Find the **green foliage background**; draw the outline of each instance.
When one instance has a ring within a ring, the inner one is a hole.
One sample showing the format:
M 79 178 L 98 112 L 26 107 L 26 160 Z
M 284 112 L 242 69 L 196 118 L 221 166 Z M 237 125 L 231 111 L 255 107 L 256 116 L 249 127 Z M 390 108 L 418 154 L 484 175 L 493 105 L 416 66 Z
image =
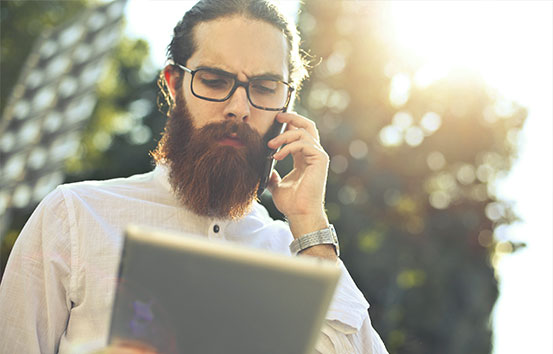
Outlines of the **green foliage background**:
M 526 118 L 526 111 L 489 90 L 478 76 L 468 71 L 456 71 L 424 88 L 412 85 L 408 100 L 401 104 L 392 104 L 389 97 L 393 78 L 402 75 L 412 80 L 421 63 L 404 57 L 382 35 L 382 9 L 377 2 L 309 1 L 303 3 L 299 23 L 304 49 L 312 55 L 315 66 L 296 107 L 299 112 L 315 120 L 320 130 L 323 144 L 331 157 L 327 194 L 327 211 L 340 236 L 344 263 L 371 304 L 370 312 L 373 324 L 384 340 L 390 353 L 491 353 L 490 314 L 499 293 L 491 261 L 501 253 L 513 251 L 519 246 L 508 241 L 499 242 L 492 236 L 497 228 L 516 219 L 508 203 L 497 198 L 494 193 L 494 180 L 509 170 L 516 155 L 516 137 Z M 78 149 L 66 165 L 67 181 L 110 178 L 148 171 L 152 168 L 148 153 L 155 145 L 164 122 L 163 115 L 156 110 L 156 74 L 146 71 L 147 44 L 143 41 L 123 38 L 98 86 L 99 101 Z M 60 24 L 91 4 L 83 1 L 1 1 L 1 8 L 1 109 L 5 103 L 34 38 L 42 29 Z M 409 113 L 411 120 L 404 123 L 402 135 L 411 127 L 422 127 L 422 117 L 429 112 L 438 114 L 441 124 L 437 130 L 425 134 L 420 144 L 385 145 L 382 138 L 388 126 L 398 128 L 397 112 Z M 11 244 L 32 210 L 18 210 L 4 243 Z M 264 202 L 275 217 L 281 217 L 269 200 Z M 280 163 L 281 173 L 289 169 L 291 161 Z
M 498 226 L 513 222 L 516 218 L 509 203 L 498 199 L 494 193 L 494 180 L 509 170 L 516 155 L 516 137 L 527 115 L 526 110 L 492 92 L 477 75 L 465 70 L 457 70 L 424 88 L 412 84 L 408 99 L 403 103 L 391 104 L 390 93 L 393 82 L 399 75 L 412 81 L 422 63 L 403 55 L 385 35 L 383 17 L 385 7 L 378 2 L 322 1 L 305 1 L 299 23 L 305 49 L 319 62 L 301 94 L 300 109 L 317 122 L 325 148 L 331 157 L 331 168 L 326 199 L 329 216 L 337 228 L 343 247 L 343 260 L 371 304 L 371 318 L 391 353 L 489 353 L 493 349 L 490 316 L 499 291 L 491 262 L 501 252 L 513 250 L 520 246 L 509 242 L 497 242 L 492 235 Z M 423 116 L 431 111 L 440 117 L 441 124 L 435 132 L 427 131 L 419 144 L 386 145 L 382 138 L 392 125 L 407 135 L 410 128 L 424 128 Z M 412 121 L 401 121 L 398 111 L 410 115 Z
M 82 134 L 82 139 L 79 147 L 65 165 L 66 183 L 88 179 L 104 179 L 127 176 L 151 170 L 153 165 L 148 155 L 159 139 L 165 120 L 163 115 L 156 109 L 157 90 L 156 86 L 157 74 L 148 69 L 147 60 L 149 48 L 145 40 L 123 37 L 106 65 L 103 76 L 98 79 L 97 90 L 98 102 L 88 123 Z M 73 20 L 77 15 L 86 9 L 101 3 L 96 1 L 0 1 L 1 51 L 1 103 L 0 110 L 3 111 L 12 88 L 16 83 L 25 60 L 35 41 L 42 32 Z M 9 252 L 18 234 L 35 207 L 13 210 L 11 226 L 2 238 L 0 261 L 1 265 L 0 269 L 4 269 Z

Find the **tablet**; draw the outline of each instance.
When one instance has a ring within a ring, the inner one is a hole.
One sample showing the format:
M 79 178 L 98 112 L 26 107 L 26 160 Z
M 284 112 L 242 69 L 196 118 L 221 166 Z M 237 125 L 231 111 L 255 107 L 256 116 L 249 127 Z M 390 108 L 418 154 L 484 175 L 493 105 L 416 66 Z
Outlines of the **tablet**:
M 268 354 L 272 353 L 303 354 L 312 353 L 340 275 L 340 267 L 334 263 L 313 257 L 292 257 L 246 247 L 227 242 L 210 240 L 201 237 L 137 226 L 132 226 L 127 229 L 121 258 L 118 281 L 112 313 L 109 344 L 131 344 L 154 350 L 160 353 L 204 353 Z

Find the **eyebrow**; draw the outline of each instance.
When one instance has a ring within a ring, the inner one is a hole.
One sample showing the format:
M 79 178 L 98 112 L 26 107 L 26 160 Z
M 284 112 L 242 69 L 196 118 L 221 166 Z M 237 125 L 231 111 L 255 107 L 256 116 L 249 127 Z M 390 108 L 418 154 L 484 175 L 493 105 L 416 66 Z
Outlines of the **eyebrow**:
M 251 76 L 247 76 L 249 80 L 258 79 L 264 79 L 282 81 L 284 82 L 283 77 L 280 75 L 269 72 L 265 72 L 257 75 Z M 227 76 L 235 78 L 237 77 L 237 75 L 219 68 L 208 66 L 198 66 L 195 70 L 203 69 L 207 69 L 214 72 Z

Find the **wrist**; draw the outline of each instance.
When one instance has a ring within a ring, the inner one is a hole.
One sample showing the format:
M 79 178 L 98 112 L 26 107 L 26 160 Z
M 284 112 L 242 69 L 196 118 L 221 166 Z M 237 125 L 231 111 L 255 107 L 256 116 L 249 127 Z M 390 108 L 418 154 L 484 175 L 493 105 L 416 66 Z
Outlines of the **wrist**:
M 287 220 L 289 224 L 293 237 L 296 239 L 306 234 L 327 228 L 330 224 L 327 217 L 326 213 L 322 212 L 310 214 L 300 215 L 295 215 L 287 216 Z
M 320 244 L 322 245 L 317 245 L 306 249 L 300 252 L 298 255 L 303 256 L 309 256 L 327 259 L 335 262 L 338 258 L 335 247 L 333 245 L 325 244 Z
M 333 224 L 328 227 L 311 233 L 309 233 L 301 236 L 301 237 L 294 239 L 290 245 L 290 250 L 293 255 L 302 254 L 318 256 L 324 258 L 335 259 L 340 254 L 338 239 Z

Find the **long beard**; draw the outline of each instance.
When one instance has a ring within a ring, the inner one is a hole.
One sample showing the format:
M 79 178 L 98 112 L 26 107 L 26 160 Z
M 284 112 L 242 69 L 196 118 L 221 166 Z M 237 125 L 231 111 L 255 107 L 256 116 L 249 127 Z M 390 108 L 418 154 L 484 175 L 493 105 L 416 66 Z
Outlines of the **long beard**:
M 256 194 L 265 160 L 266 142 L 260 135 L 247 124 L 230 119 L 221 122 L 211 123 L 197 129 L 193 126 L 192 117 L 180 92 L 177 96 L 175 108 L 170 112 L 163 136 L 156 149 L 152 154 L 157 162 L 167 162 L 170 168 L 169 181 L 179 201 L 200 216 L 236 219 L 246 214 L 257 196 Z M 239 147 L 222 145 L 218 142 L 232 133 L 236 135 L 245 146 Z

